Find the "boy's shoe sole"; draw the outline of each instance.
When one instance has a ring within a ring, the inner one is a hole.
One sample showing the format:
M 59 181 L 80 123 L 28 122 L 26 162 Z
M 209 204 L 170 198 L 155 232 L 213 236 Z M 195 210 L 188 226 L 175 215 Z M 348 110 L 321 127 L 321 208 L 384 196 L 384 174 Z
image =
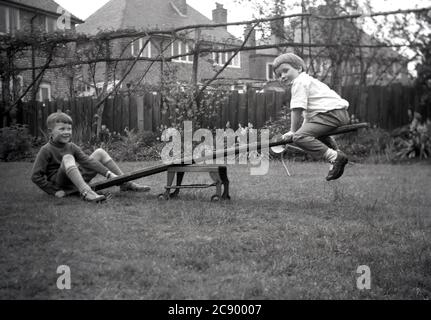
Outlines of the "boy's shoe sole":
M 89 194 L 85 193 L 83 194 L 81 194 L 81 196 L 82 200 L 87 202 L 94 203 L 99 203 L 107 200 L 107 197 L 104 195 L 100 195 L 97 197 L 93 199 L 90 199 L 86 196 Z
M 348 162 L 348 158 L 347 157 L 344 153 L 338 151 L 338 155 L 334 163 L 332 168 L 329 172 L 326 178 L 327 181 L 335 180 L 339 178 L 343 175 L 345 166 Z

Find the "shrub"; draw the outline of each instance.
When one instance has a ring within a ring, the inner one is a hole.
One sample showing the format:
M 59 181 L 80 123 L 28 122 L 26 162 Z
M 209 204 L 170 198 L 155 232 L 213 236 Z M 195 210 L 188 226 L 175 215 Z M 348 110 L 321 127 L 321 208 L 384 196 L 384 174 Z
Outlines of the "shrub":
M 12 126 L 0 129 L 0 160 L 5 161 L 15 161 L 24 159 L 27 157 L 31 157 L 31 151 L 33 139 L 29 133 L 26 125 L 17 124 Z
M 160 152 L 165 144 L 159 141 L 158 134 L 151 132 L 144 132 L 140 133 L 135 130 L 129 130 L 126 128 L 123 135 L 115 132 L 110 132 L 106 126 L 102 126 L 98 141 L 94 140 L 88 144 L 84 144 L 83 148 L 88 155 L 98 148 L 102 148 L 106 151 L 117 161 L 135 161 L 160 160 Z
M 430 136 L 431 130 L 431 122 L 428 118 L 426 121 L 422 121 L 422 117 L 419 113 L 415 112 L 413 116 L 410 112 L 411 116 L 411 123 L 408 125 L 397 129 L 392 132 L 393 141 L 392 145 L 392 149 L 395 154 L 394 160 L 402 160 L 415 158 L 424 159 L 431 156 L 431 140 Z
M 370 157 L 374 159 L 374 162 L 390 161 L 390 153 L 391 137 L 389 132 L 380 128 L 375 127 L 373 128 L 361 129 L 358 131 L 344 134 L 336 140 L 339 145 L 340 149 L 350 156 L 352 160 L 356 161 L 363 160 Z
M 198 104 L 196 97 L 200 89 L 190 83 L 179 82 L 173 75 L 168 75 L 161 92 L 163 99 L 161 111 L 163 115 L 169 114 L 170 126 L 178 130 L 182 133 L 184 121 L 192 121 L 195 130 L 202 128 L 215 129 L 214 124 L 217 123 L 220 115 L 220 110 L 225 100 L 228 96 L 227 88 L 223 86 L 219 86 L 216 88 L 209 88 L 202 92 Z

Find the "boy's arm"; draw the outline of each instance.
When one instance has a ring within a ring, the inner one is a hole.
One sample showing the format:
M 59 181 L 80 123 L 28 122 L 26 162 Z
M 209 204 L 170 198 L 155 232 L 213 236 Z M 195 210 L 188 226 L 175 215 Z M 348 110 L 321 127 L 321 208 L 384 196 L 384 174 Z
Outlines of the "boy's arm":
M 92 159 L 83 152 L 81 148 L 74 144 L 72 144 L 73 150 L 73 155 L 75 158 L 76 162 L 80 164 L 80 165 L 95 171 L 96 172 L 104 176 L 106 176 L 109 170 L 98 161 Z
M 290 132 L 285 135 L 292 136 L 301 126 L 301 116 L 303 111 L 307 109 L 308 99 L 309 83 L 302 81 L 293 84 L 291 91 L 292 95 L 290 103 L 291 115 L 291 125 Z
M 297 108 L 296 109 L 292 109 L 291 114 L 291 127 L 290 131 L 293 133 L 297 131 L 301 126 L 301 117 L 303 110 L 304 109 Z
M 46 172 L 48 164 L 49 154 L 43 147 L 37 155 L 36 159 L 34 163 L 31 176 L 31 180 L 41 189 L 47 193 L 51 195 L 55 195 L 57 191 L 60 191 L 61 189 L 51 182 L 47 180 Z
M 289 132 L 285 133 L 282 137 L 282 139 L 286 140 L 288 142 L 292 142 L 293 136 L 296 131 L 301 127 L 301 116 L 303 109 L 297 108 L 291 110 L 291 127 Z

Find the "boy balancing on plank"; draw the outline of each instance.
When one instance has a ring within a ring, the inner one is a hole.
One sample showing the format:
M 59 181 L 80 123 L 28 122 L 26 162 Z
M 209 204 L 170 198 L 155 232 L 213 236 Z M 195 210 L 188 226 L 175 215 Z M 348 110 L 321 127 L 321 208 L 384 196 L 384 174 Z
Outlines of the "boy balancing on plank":
M 310 76 L 305 71 L 305 64 L 302 58 L 292 53 L 286 53 L 277 57 L 274 61 L 273 65 L 275 75 L 281 80 L 292 84 L 290 108 L 291 110 L 291 130 L 283 135 L 283 139 L 294 143 L 315 158 L 322 158 L 328 161 L 332 165 L 326 178 L 327 181 L 338 179 L 343 173 L 348 160 L 345 154 L 339 150 L 334 139 L 329 136 L 321 138 L 317 138 L 339 127 L 349 123 L 349 116 L 347 110 L 349 103 L 332 90 L 325 84 Z M 304 122 L 300 124 L 301 112 L 304 116 Z
M 71 142 L 72 134 L 72 126 L 73 122 L 70 116 L 61 112 L 57 112 L 49 115 L 47 119 L 47 127 L 50 135 L 49 142 L 43 146 L 38 153 L 33 166 L 31 178 L 36 185 L 48 194 L 61 198 L 65 196 L 67 191 L 76 187 L 85 201 L 94 202 L 99 202 L 106 199 L 105 195 L 100 195 L 93 191 L 88 184 L 98 173 L 107 178 L 113 178 L 124 174 L 121 170 L 104 149 L 97 149 L 92 155 L 88 156 L 76 145 Z M 147 186 L 143 186 L 133 182 L 126 182 L 120 186 L 120 191 L 130 191 L 145 192 L 151 189 Z

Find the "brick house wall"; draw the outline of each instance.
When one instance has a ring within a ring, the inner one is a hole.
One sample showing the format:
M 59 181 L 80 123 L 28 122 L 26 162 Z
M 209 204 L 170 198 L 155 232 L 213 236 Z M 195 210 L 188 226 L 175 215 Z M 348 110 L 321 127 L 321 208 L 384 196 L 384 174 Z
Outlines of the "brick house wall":
M 249 54 L 245 51 L 239 53 L 239 66 L 229 66 L 217 77 L 233 83 L 239 79 L 249 78 L 250 69 Z M 178 80 L 188 82 L 192 81 L 193 63 L 193 56 L 184 61 L 168 61 L 163 64 L 163 70 L 173 72 Z M 198 81 L 201 82 L 212 78 L 223 65 L 218 65 L 214 66 L 213 53 L 208 53 L 199 57 L 198 68 Z M 111 50 L 111 57 L 115 58 L 119 58 L 124 48 L 127 47 L 122 56 L 124 58 L 133 58 L 139 52 L 139 41 L 136 41 L 134 45 L 130 45 L 131 39 L 122 39 L 112 41 Z M 140 84 L 144 85 L 157 86 L 161 83 L 161 76 L 162 70 L 160 61 L 152 64 L 147 74 Z M 149 61 L 138 61 L 123 83 L 122 89 L 128 83 L 137 83 L 141 78 L 144 73 L 151 64 Z M 154 39 L 151 45 L 151 58 L 157 57 L 158 53 L 157 47 L 166 46 L 171 41 L 168 39 Z M 120 80 L 127 70 L 131 62 L 122 62 L 118 63 L 115 77 L 116 81 Z M 98 63 L 96 73 L 96 82 L 105 82 L 106 63 Z M 86 83 L 92 83 L 84 70 L 83 76 Z M 171 56 L 171 47 L 165 51 L 166 57 Z M 132 47 L 134 46 L 133 51 L 136 54 L 132 56 Z M 148 52 L 144 51 L 144 56 Z
M 47 1 L 43 3 L 48 7 L 44 8 L 35 7 L 33 11 L 29 6 L 34 2 L 27 1 L 28 5 L 22 1 L 19 3 L 15 3 L 0 1 L 0 19 L 8 20 L 9 26 L 3 25 L 4 29 L 0 30 L 10 34 L 21 33 L 31 34 L 32 32 L 36 34 L 43 32 L 53 32 L 58 30 L 57 25 L 57 20 L 60 15 L 55 12 L 47 12 L 46 9 L 55 10 L 58 6 L 56 3 Z M 37 99 L 40 100 L 44 97 L 51 100 L 59 98 L 69 98 L 71 94 L 71 82 L 73 81 L 67 71 L 59 69 L 47 69 L 40 81 L 40 87 L 38 91 Z M 23 92 L 33 81 L 33 74 L 31 70 L 25 70 L 16 75 L 15 81 L 11 81 L 10 87 L 13 100 L 17 99 Z M 14 62 L 16 67 L 21 68 L 27 68 L 32 67 L 32 51 L 29 49 L 18 54 Z M 45 54 L 36 50 L 34 54 L 35 57 L 34 62 L 34 66 L 43 66 L 46 61 Z M 70 25 L 72 32 L 75 32 L 75 22 L 83 22 L 72 16 Z M 3 82 L 0 86 L 0 101 L 4 101 L 3 90 L 5 85 Z M 55 64 L 63 62 L 62 57 L 55 57 L 51 64 Z M 32 96 L 32 89 L 23 100 L 29 100 Z M 73 50 L 73 45 L 68 45 L 69 50 Z M 40 70 L 36 70 L 35 75 L 39 74 Z

